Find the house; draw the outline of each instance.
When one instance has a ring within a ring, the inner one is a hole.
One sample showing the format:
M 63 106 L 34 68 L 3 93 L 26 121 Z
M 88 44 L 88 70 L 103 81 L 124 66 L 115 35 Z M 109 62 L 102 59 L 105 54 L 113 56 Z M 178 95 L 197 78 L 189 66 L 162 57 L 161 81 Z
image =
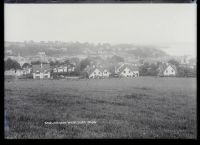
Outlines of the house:
M 49 63 L 47 62 L 49 62 L 48 59 L 47 54 L 46 56 L 45 52 L 38 52 L 37 56 L 41 62 Z
M 57 68 L 57 72 L 59 73 L 64 72 L 63 67 L 61 66 Z
M 54 68 L 53 69 L 53 73 L 60 73 L 64 72 L 64 68 L 61 66 L 58 67 L 58 66 Z
M 4 73 L 5 76 L 18 76 L 16 77 L 21 76 L 23 75 L 23 71 L 20 69 L 14 70 L 16 69 L 9 69 L 11 70 L 6 70 Z
M 67 65 L 61 65 L 58 67 L 53 68 L 53 72 L 56 73 L 70 72 L 74 72 L 75 70 L 75 66 L 73 64 L 69 64 Z
M 75 70 L 75 65 L 71 64 L 68 64 L 67 67 L 67 72 L 74 72 Z
M 88 74 L 88 78 L 101 78 L 102 77 L 102 73 L 100 69 L 98 68 L 90 68 L 90 70 L 89 68 L 87 72 Z
M 16 75 L 15 72 L 17 72 L 13 69 L 9 69 L 11 70 L 5 70 L 4 75 L 7 76 L 15 76 Z
M 53 73 L 57 73 L 58 71 L 58 69 L 57 68 L 53 68 Z
M 63 72 L 68 72 L 68 67 L 67 66 L 63 66 Z
M 107 68 L 101 68 L 100 70 L 102 73 L 102 77 L 105 78 L 109 77 L 111 73 L 109 71 Z
M 42 64 L 42 63 L 38 65 L 34 65 L 32 66 L 33 74 L 33 79 L 39 79 L 50 78 L 50 65 L 48 64 Z
M 19 69 L 17 69 L 15 73 L 17 75 L 15 76 L 19 76 L 18 77 L 23 75 L 23 70 Z
M 90 67 L 88 66 L 85 70 L 88 76 L 88 78 L 108 78 L 109 77 L 111 73 L 110 73 L 108 68 L 102 67 L 96 67 L 92 66 Z
M 168 63 L 164 63 L 160 65 L 158 69 L 158 76 L 176 76 L 177 75 L 177 71 L 176 66 Z
M 116 67 L 115 74 L 117 74 L 121 77 L 139 77 L 139 68 L 133 65 L 129 64 L 121 64 L 117 69 Z
M 25 63 L 22 67 L 23 75 L 31 74 L 32 68 L 31 64 Z
M 20 55 L 20 54 L 19 52 L 17 57 L 16 60 L 20 65 L 22 67 L 27 61 L 25 58 Z

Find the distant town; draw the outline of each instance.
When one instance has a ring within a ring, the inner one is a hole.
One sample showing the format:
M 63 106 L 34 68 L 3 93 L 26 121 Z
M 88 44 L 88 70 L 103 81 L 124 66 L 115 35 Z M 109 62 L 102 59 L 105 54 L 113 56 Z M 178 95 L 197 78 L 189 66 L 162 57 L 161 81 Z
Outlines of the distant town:
M 90 43 L 70 42 L 50 41 L 47 42 L 43 41 L 38 42 L 30 41 L 26 41 L 22 42 L 5 42 L 5 55 L 4 59 L 5 65 L 5 78 L 28 79 L 68 79 L 66 78 L 75 79 L 86 78 L 90 79 L 99 78 L 111 78 L 115 77 L 124 78 L 133 78 L 143 76 L 152 76 L 167 77 L 171 76 L 176 77 L 196 77 L 196 58 L 188 55 L 182 56 L 171 56 L 157 47 L 151 46 L 145 46 L 129 44 L 124 44 L 112 45 L 108 43 L 100 43 L 96 44 Z

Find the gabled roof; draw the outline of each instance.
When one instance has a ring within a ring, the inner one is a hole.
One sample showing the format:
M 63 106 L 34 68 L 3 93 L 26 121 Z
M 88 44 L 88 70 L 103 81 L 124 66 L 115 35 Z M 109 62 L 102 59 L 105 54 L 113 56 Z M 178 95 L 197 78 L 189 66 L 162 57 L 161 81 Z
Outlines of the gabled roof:
M 121 74 L 124 70 L 126 68 L 130 69 L 132 71 L 139 71 L 139 68 L 135 66 L 129 64 L 125 64 L 122 66 L 120 66 L 119 70 L 119 74 Z
M 158 69 L 159 69 L 159 71 L 158 75 L 163 75 L 164 71 L 166 70 L 168 66 L 171 66 L 175 71 L 176 73 L 177 71 L 176 66 L 172 64 L 166 63 L 164 63 L 160 65 Z
M 105 70 L 109 72 L 109 68 L 107 67 L 101 67 L 103 68 L 98 68 L 101 72 L 105 71 Z
M 99 69 L 97 68 L 89 67 L 86 71 L 88 74 L 89 75 L 93 73 L 96 69 Z
M 109 68 L 105 67 L 89 67 L 84 70 L 89 74 L 89 75 L 93 73 L 95 70 L 96 69 L 97 69 L 101 72 L 103 73 L 104 70 L 107 70 L 109 73 Z
M 44 72 L 46 70 L 48 72 L 50 72 L 50 65 L 48 64 L 44 64 L 40 65 L 42 64 L 38 64 L 36 65 L 32 65 L 33 71 L 34 74 L 38 69 L 40 72 Z
M 22 68 L 31 68 L 32 66 L 32 65 L 28 63 L 24 63 L 22 66 Z

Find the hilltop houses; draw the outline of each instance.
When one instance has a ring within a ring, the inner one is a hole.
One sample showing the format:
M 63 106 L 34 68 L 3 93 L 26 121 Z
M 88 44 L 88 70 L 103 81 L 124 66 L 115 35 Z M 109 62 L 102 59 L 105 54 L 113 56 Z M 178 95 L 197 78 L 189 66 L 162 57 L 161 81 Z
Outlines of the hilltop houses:
M 177 75 L 177 71 L 176 66 L 168 63 L 164 63 L 160 65 L 158 69 L 158 76 L 176 76 Z
M 32 66 L 33 72 L 33 79 L 46 79 L 50 78 L 50 65 L 48 64 L 41 64 L 43 63 L 35 65 Z

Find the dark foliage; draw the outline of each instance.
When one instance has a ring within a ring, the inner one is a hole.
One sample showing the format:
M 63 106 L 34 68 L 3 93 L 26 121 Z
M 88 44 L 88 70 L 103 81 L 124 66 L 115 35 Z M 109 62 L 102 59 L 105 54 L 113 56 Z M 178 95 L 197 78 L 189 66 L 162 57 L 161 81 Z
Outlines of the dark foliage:
M 6 60 L 4 64 L 5 70 L 16 69 L 14 70 L 18 69 L 22 69 L 21 68 L 20 64 L 16 61 L 9 58 L 9 59 Z

